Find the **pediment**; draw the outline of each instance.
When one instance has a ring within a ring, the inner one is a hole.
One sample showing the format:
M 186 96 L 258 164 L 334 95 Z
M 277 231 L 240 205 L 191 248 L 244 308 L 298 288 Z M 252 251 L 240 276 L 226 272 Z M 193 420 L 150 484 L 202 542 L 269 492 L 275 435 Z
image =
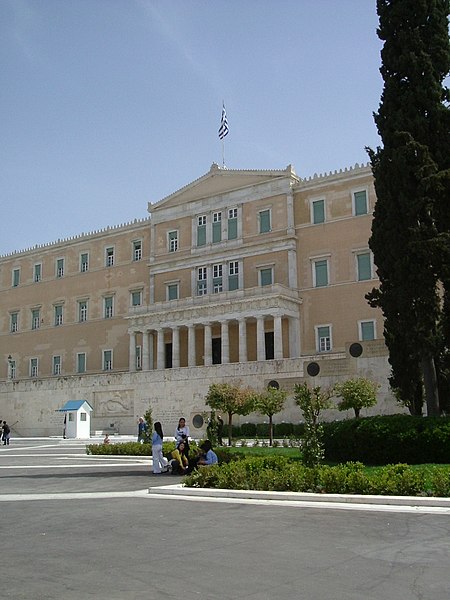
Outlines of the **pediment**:
M 165 209 L 209 197 L 225 194 L 244 187 L 255 185 L 277 179 L 292 178 L 296 181 L 299 180 L 290 164 L 285 170 L 232 170 L 219 167 L 217 164 L 213 163 L 209 172 L 168 196 L 153 204 L 149 203 L 149 212 L 153 212 L 159 209 Z

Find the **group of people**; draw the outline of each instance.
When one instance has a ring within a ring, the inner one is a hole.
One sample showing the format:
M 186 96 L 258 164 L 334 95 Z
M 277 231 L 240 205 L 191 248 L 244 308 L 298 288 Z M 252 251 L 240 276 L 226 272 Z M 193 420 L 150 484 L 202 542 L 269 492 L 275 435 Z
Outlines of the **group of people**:
M 208 439 L 202 443 L 196 456 L 192 458 L 189 457 L 189 442 L 190 432 L 188 427 L 184 418 L 180 418 L 174 436 L 176 443 L 176 448 L 171 454 L 171 461 L 164 457 L 162 452 L 164 436 L 161 423 L 156 421 L 154 424 L 154 431 L 152 437 L 152 448 L 153 470 L 153 474 L 160 474 L 168 471 L 170 467 L 173 474 L 188 474 L 199 465 L 210 465 L 218 463 L 218 457 L 212 449 L 211 443 Z
M 3 445 L 9 445 L 10 442 L 11 430 L 9 426 L 5 420 L 1 421 L 0 419 L 0 439 L 3 443 Z

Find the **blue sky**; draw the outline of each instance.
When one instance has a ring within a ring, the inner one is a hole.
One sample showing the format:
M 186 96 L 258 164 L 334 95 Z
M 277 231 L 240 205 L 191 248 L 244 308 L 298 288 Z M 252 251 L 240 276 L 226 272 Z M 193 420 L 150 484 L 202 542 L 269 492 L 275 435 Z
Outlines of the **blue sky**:
M 379 140 L 372 116 L 378 107 L 383 83 L 379 73 L 381 43 L 376 34 L 378 20 L 373 0 L 0 0 L 0 115 L 0 188 L 2 215 L 0 222 L 0 255 L 147 216 L 147 201 L 155 202 L 206 173 L 214 161 L 222 165 L 222 145 L 217 135 L 223 99 L 226 106 L 230 131 L 224 143 L 226 167 L 233 169 L 282 169 L 292 163 L 301 178 L 367 162 L 366 146 L 377 147 Z

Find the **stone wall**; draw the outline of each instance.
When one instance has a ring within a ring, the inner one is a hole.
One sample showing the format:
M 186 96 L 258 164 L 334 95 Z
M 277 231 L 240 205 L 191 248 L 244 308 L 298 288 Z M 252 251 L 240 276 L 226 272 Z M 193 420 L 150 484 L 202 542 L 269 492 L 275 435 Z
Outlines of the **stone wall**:
M 207 412 L 204 398 L 211 383 L 218 382 L 235 382 L 261 390 L 274 380 L 291 393 L 296 383 L 307 381 L 310 385 L 331 386 L 337 381 L 356 376 L 364 376 L 378 382 L 380 386 L 377 405 L 372 409 L 363 411 L 363 415 L 402 412 L 390 393 L 387 382 L 389 368 L 386 356 L 376 352 L 364 352 L 364 357 L 352 358 L 346 353 L 336 354 L 317 361 L 320 366 L 320 374 L 314 378 L 307 375 L 307 365 L 317 357 L 228 364 L 215 366 L 157 370 L 132 373 L 114 373 L 86 376 L 72 376 L 0 383 L 0 417 L 13 425 L 13 436 L 62 436 L 64 414 L 57 411 L 69 400 L 87 400 L 94 408 L 91 418 L 91 430 L 125 434 L 135 434 L 137 417 L 144 414 L 151 405 L 154 420 L 162 421 L 165 436 L 172 436 L 180 416 L 184 416 L 190 425 L 192 437 L 201 437 L 205 432 L 206 423 L 197 429 L 192 426 L 193 416 Z M 284 411 L 274 416 L 274 422 L 299 422 L 301 415 L 290 394 Z M 256 413 L 245 417 L 234 416 L 233 422 L 264 422 L 268 418 Z M 324 418 L 328 420 L 353 417 L 352 413 L 342 413 L 334 410 L 325 412 Z

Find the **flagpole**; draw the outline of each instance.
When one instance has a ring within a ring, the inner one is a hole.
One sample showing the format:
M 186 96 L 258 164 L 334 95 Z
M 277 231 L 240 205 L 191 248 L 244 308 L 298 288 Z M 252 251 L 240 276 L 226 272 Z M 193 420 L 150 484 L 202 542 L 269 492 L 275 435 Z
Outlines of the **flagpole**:
M 222 137 L 222 168 L 225 169 L 225 165 L 224 152 L 224 140 Z

